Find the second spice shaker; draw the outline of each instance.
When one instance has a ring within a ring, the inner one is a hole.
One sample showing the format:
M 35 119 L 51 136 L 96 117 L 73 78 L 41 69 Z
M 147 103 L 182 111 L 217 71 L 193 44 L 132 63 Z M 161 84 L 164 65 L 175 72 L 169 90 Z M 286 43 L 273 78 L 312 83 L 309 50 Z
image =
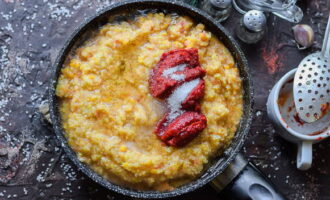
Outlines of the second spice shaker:
M 251 10 L 244 14 L 244 15 L 240 22 L 236 28 L 236 34 L 239 39 L 248 44 L 251 44 L 256 43 L 262 39 L 265 33 L 266 23 L 266 17 L 263 12 L 256 10 Z

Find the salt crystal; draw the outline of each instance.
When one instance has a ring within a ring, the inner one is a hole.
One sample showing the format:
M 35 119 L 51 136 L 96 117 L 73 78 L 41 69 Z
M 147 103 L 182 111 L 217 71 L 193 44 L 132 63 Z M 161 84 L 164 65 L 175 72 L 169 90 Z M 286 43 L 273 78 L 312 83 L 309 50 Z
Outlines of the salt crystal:
M 27 195 L 28 193 L 28 191 L 24 186 L 23 191 L 24 195 Z
M 257 117 L 263 114 L 262 113 L 261 111 L 257 111 L 256 114 Z
M 40 182 L 44 182 L 45 181 L 45 177 L 44 176 L 45 172 L 43 171 L 39 174 L 38 175 L 36 178 L 37 181 Z
M 6 31 L 14 32 L 13 27 L 12 29 L 12 24 L 8 23 L 6 27 L 5 25 L 4 29 L 8 30 Z

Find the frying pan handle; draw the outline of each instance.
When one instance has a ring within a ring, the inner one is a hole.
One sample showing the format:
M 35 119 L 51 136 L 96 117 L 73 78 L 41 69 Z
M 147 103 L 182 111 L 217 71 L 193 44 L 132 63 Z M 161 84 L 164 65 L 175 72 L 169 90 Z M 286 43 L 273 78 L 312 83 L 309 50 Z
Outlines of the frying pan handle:
M 220 193 L 221 199 L 232 200 L 285 200 L 286 198 L 276 190 L 274 186 L 269 179 L 264 176 L 252 163 L 247 163 L 238 174 Z M 214 180 L 212 186 L 217 188 L 216 182 L 218 180 Z M 218 177 L 215 179 L 222 178 L 226 178 L 224 177 Z M 235 165 L 235 161 L 233 164 Z

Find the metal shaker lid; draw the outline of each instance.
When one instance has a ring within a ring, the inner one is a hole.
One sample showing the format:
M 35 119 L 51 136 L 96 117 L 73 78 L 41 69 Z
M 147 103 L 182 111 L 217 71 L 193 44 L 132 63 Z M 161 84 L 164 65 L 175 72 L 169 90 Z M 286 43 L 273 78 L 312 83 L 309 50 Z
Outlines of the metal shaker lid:
M 263 12 L 262 12 L 258 10 L 251 10 L 244 14 L 243 19 L 243 23 L 246 28 L 252 31 L 258 32 L 264 29 L 266 25 L 266 18 Z
M 217 8 L 223 9 L 229 7 L 232 1 L 233 0 L 209 0 L 211 5 Z

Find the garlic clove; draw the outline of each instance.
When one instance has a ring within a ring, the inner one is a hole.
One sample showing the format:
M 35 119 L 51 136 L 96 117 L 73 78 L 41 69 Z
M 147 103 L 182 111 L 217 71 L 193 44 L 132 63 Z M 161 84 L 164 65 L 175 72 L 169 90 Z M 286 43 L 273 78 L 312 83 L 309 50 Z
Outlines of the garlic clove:
M 297 24 L 299 25 L 295 25 L 292 29 L 294 34 L 294 37 L 298 45 L 298 48 L 301 49 L 305 49 L 309 47 L 313 44 L 314 40 L 314 32 L 312 28 L 308 25 L 304 24 Z

